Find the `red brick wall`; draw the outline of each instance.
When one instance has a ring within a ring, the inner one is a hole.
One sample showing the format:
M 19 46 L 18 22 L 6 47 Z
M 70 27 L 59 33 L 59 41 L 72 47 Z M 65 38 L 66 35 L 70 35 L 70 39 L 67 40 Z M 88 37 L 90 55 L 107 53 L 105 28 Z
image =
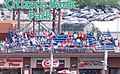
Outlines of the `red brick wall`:
M 120 67 L 120 58 L 117 58 L 113 57 L 115 58 L 110 58 L 108 59 L 108 63 L 110 67 Z
M 2 41 L 6 39 L 4 38 L 8 38 L 8 33 L 0 33 L 0 41 Z
M 72 68 L 72 65 L 75 64 L 77 65 L 78 59 L 77 57 L 71 57 L 70 60 L 70 70 L 77 70 L 77 66 L 76 68 Z
M 23 60 L 23 67 L 22 71 L 23 71 L 22 73 L 24 74 L 24 69 L 25 70 L 28 70 L 29 72 L 29 74 L 30 74 L 30 67 L 31 59 L 28 57 L 24 57 Z M 29 65 L 29 68 L 25 68 L 25 65 Z

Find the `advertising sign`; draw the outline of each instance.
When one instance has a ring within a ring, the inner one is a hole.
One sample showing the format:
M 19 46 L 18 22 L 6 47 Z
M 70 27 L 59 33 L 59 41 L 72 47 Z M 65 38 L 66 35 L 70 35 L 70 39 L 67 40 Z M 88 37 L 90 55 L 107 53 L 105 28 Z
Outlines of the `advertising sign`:
M 51 18 L 50 9 L 57 8 L 55 9 L 64 8 L 62 9 L 67 8 L 74 8 L 75 7 L 74 2 L 73 0 L 67 0 L 59 2 L 56 0 L 49 0 L 49 3 L 46 2 L 42 0 L 40 1 L 27 1 L 13 0 L 6 0 L 5 4 L 6 8 L 11 9 L 31 9 L 30 11 L 29 12 L 29 18 L 31 21 L 34 17 L 36 21 L 37 20 L 51 20 Z M 31 10 L 33 9 L 40 9 L 38 8 L 43 9 L 47 11 L 41 11 L 42 14 L 38 13 L 34 12 L 36 11 Z M 43 17 L 44 16 L 46 17 Z
M 57 67 L 58 68 L 65 68 L 65 60 L 53 59 L 53 65 L 51 65 L 51 60 L 49 59 L 43 59 L 41 60 L 36 60 L 36 68 L 50 68 L 51 66 L 55 68 Z M 33 61 L 33 63 L 34 63 L 34 62 Z
M 46 59 L 42 61 L 42 66 L 44 67 L 48 67 L 49 69 L 51 65 L 51 61 L 48 59 Z M 58 67 L 59 65 L 59 60 L 53 60 L 53 67 Z
M 94 67 L 92 66 L 97 67 L 102 67 L 102 62 L 100 61 L 104 60 L 102 58 L 98 59 L 94 58 L 95 59 L 90 58 L 92 59 L 88 58 L 90 59 L 79 59 L 79 67 Z
M 0 58 L 0 67 L 22 67 L 23 66 L 23 62 L 22 58 L 20 59 L 8 58 Z

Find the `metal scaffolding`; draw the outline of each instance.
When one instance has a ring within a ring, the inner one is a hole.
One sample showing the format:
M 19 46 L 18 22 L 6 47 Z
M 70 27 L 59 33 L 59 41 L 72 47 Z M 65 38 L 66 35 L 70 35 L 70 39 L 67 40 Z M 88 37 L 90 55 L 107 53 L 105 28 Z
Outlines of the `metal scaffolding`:
M 23 10 L 30 10 L 28 9 L 12 9 L 13 11 L 13 16 L 12 20 L 15 20 L 19 23 L 17 23 L 17 28 L 20 32 L 21 31 L 23 30 L 33 22 L 33 26 L 31 27 L 33 27 L 33 31 L 35 31 L 35 24 L 37 21 L 39 25 L 38 26 L 38 30 L 40 33 L 40 25 L 41 27 L 40 23 L 44 21 L 47 22 L 52 22 L 52 31 L 55 32 L 56 32 L 56 22 L 58 22 L 58 27 L 57 25 L 58 29 L 57 27 L 57 32 L 60 33 L 60 29 L 61 19 L 61 14 L 60 10 L 62 9 L 59 9 L 53 8 L 53 17 L 52 15 L 53 19 L 51 20 L 36 20 L 33 18 L 32 20 L 20 19 L 20 15 L 21 15 L 20 11 Z M 21 29 L 20 26 L 21 22 L 31 22 L 27 24 L 26 25 L 25 27 Z M 58 11 L 58 20 L 54 20 L 56 19 L 56 13 L 54 12 Z M 19 17 L 16 19 L 15 18 L 17 16 Z M 39 12 L 40 14 L 40 10 L 39 8 Z M 43 25 L 45 25 L 44 23 Z

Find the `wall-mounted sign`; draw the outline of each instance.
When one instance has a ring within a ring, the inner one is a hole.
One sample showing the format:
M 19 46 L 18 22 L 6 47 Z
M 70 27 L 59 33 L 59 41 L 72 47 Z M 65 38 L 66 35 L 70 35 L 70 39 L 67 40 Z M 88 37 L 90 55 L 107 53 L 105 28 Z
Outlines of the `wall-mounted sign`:
M 72 64 L 72 68 L 76 68 L 77 66 L 77 64 Z
M 102 62 L 101 64 L 100 60 L 83 60 L 85 61 L 81 61 L 79 64 L 79 67 L 92 66 L 102 66 Z
M 94 67 L 92 66 L 97 67 L 102 67 L 103 63 L 101 61 L 104 59 L 102 58 L 79 58 L 78 61 L 79 65 L 77 66 L 82 67 Z
M 12 58 L 6 58 L 8 59 L 4 58 L 0 58 L 0 67 L 22 67 L 23 63 L 23 62 L 22 58 L 18 59 Z
M 50 68 L 50 66 L 51 64 L 49 59 L 45 59 L 43 60 L 36 60 L 36 68 Z M 65 66 L 65 60 L 62 60 L 54 59 L 53 63 L 53 67 L 56 68 L 56 67 L 59 68 L 64 68 Z
M 46 59 L 42 61 L 42 66 L 44 67 L 48 67 L 49 69 L 51 65 L 51 61 L 48 59 Z M 58 67 L 59 65 L 59 60 L 53 60 L 53 67 Z
M 31 66 L 28 64 L 24 64 L 24 68 L 29 68 Z

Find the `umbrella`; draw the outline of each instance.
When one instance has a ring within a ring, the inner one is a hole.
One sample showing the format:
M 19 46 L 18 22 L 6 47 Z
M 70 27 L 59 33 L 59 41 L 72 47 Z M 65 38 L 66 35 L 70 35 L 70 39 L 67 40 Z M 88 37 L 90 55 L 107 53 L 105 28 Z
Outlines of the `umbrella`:
M 65 70 L 58 71 L 58 73 L 68 74 L 72 74 L 71 73 L 70 71 L 65 69 Z

